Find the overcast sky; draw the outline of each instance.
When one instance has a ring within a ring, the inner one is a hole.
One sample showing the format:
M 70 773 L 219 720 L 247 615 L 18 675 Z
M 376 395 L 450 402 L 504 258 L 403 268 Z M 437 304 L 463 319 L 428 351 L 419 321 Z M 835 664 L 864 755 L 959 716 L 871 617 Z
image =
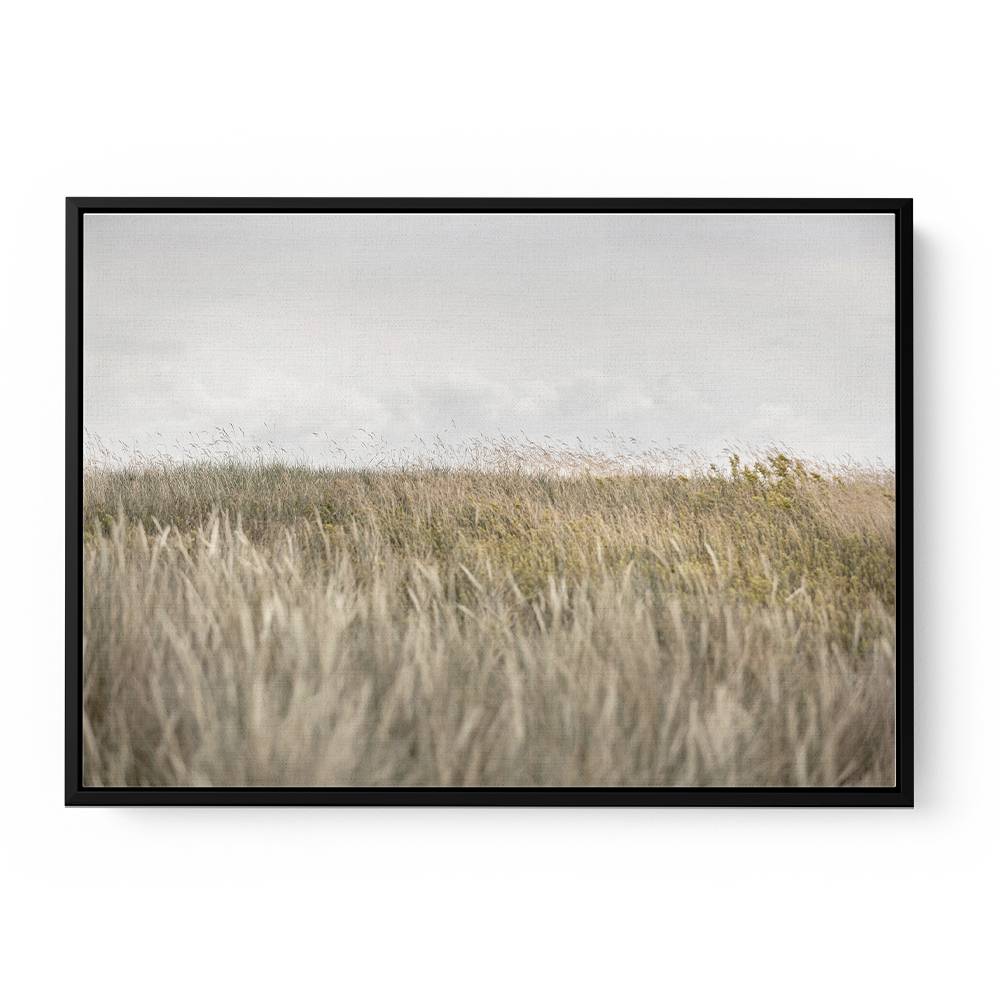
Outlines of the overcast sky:
M 233 422 L 249 437 L 330 459 L 326 438 L 349 443 L 365 428 L 397 448 L 445 431 L 450 439 L 502 433 L 607 443 L 607 433 L 718 456 L 727 447 L 779 443 L 813 458 L 894 462 L 894 248 L 892 215 L 284 214 L 87 214 L 84 231 L 84 417 L 87 430 L 107 440 L 171 450 L 190 436 Z

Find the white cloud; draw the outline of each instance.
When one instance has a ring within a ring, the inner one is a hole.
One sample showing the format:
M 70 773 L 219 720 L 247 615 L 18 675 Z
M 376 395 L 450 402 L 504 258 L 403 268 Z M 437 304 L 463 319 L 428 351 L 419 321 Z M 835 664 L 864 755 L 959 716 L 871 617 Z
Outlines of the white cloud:
M 766 443 L 778 439 L 803 452 L 891 459 L 893 448 L 892 228 L 886 216 L 496 216 L 126 216 L 88 217 L 85 233 L 85 421 L 101 436 L 129 440 L 173 439 L 232 423 L 291 448 L 312 449 L 318 439 L 341 441 L 365 428 L 397 448 L 443 432 L 464 436 L 501 433 L 570 439 L 618 435 L 706 451 L 737 440 Z

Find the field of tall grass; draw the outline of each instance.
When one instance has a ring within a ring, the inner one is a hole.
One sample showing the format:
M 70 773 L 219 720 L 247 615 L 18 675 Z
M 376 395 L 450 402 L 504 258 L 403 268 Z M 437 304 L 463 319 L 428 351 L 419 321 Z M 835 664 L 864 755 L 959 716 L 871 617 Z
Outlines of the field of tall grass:
M 815 469 L 775 453 L 758 461 L 670 473 L 604 464 L 557 469 L 512 455 L 489 463 L 335 471 L 256 458 L 88 465 L 84 487 L 84 780 L 90 786 L 436 786 L 875 786 L 894 783 L 895 569 L 895 477 L 886 471 Z

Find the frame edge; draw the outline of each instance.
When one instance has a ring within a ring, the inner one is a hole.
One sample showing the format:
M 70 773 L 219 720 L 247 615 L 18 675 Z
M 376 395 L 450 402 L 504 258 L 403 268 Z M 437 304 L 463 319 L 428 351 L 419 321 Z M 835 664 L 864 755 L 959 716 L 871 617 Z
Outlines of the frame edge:
M 913 504 L 913 198 L 367 198 L 139 198 L 66 197 L 66 359 L 65 376 L 66 490 L 65 671 L 65 805 L 226 805 L 539 806 L 821 806 L 914 807 Z M 897 626 L 905 644 L 897 653 L 897 781 L 895 787 L 873 788 L 387 788 L 85 788 L 82 781 L 82 496 L 83 218 L 86 212 L 322 211 L 518 211 L 517 205 L 534 211 L 653 212 L 885 212 L 897 216 L 896 330 L 896 471 L 903 481 L 903 501 L 897 508 L 897 538 L 907 543 L 897 550 L 897 578 L 905 604 L 897 605 Z

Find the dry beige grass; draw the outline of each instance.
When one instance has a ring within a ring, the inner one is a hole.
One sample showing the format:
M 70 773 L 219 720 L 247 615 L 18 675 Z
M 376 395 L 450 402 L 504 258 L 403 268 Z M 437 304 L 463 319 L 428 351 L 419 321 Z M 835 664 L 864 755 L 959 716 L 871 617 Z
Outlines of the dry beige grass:
M 894 482 L 891 474 L 859 471 L 818 475 L 777 455 L 765 463 L 694 475 L 562 475 L 507 463 L 492 468 L 338 472 L 243 461 L 92 468 L 85 475 L 85 783 L 110 786 L 383 785 L 659 786 L 892 785 L 894 778 L 895 575 Z

